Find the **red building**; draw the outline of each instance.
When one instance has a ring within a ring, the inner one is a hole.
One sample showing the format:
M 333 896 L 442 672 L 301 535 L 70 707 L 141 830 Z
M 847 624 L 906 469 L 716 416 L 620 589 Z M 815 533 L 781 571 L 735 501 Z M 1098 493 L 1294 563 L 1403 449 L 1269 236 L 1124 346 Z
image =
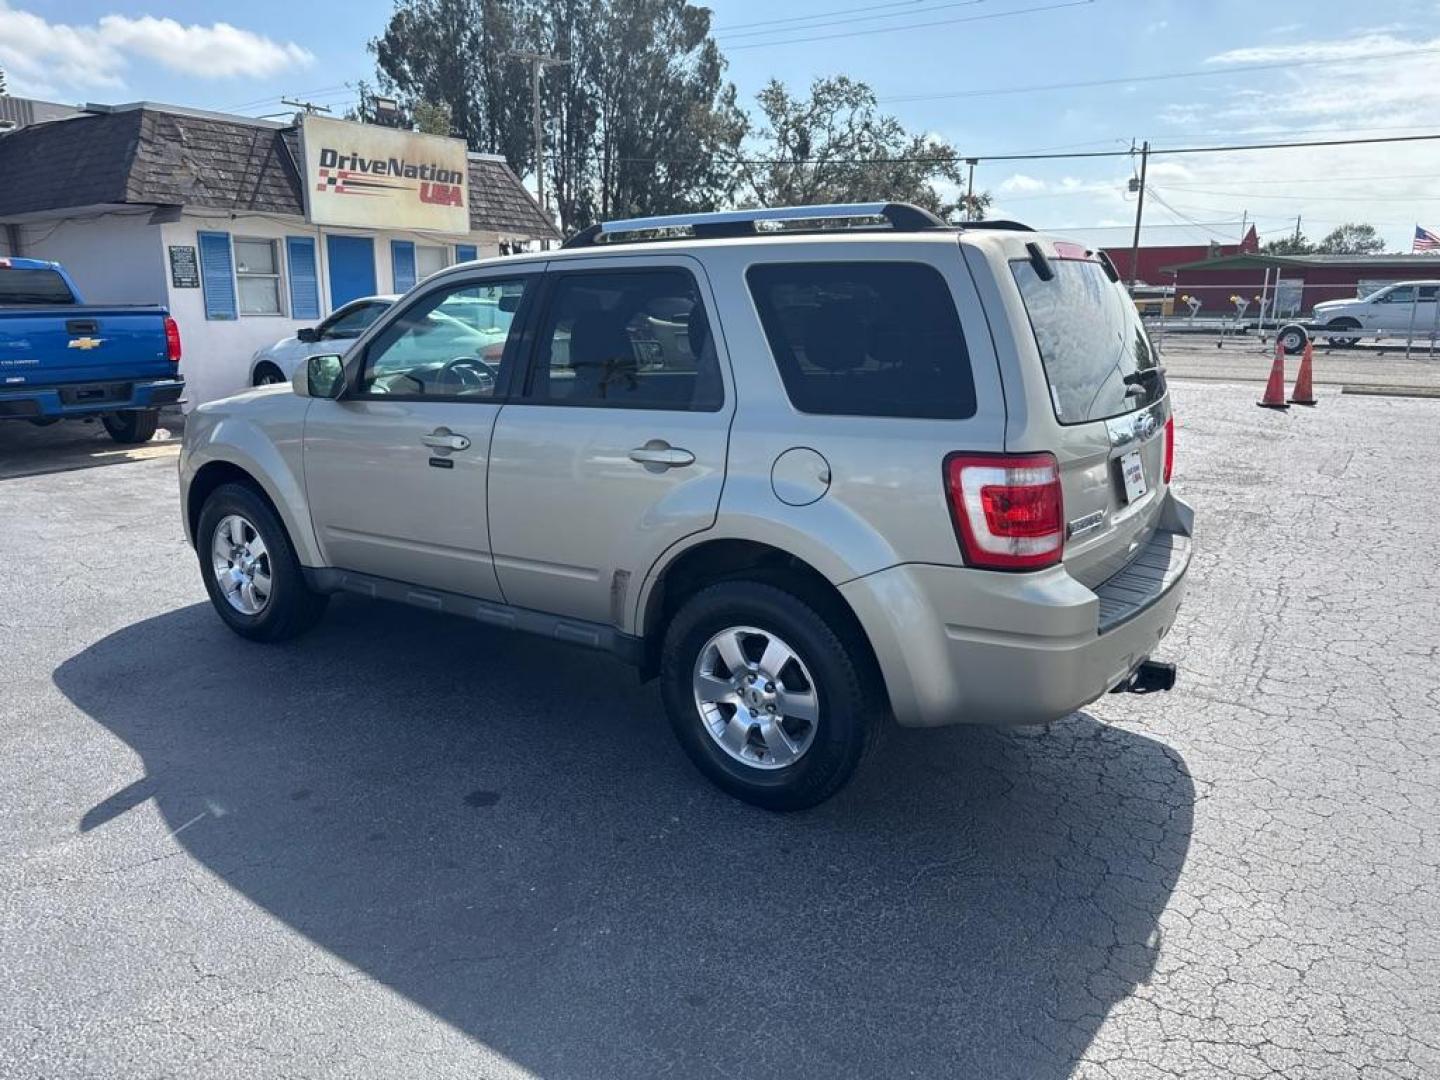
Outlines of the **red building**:
M 1235 306 L 1229 297 L 1239 295 L 1250 301 L 1247 318 L 1259 315 L 1259 297 L 1264 297 L 1267 313 L 1273 304 L 1278 317 L 1307 315 L 1318 302 L 1366 295 L 1395 280 L 1440 280 L 1440 254 L 1273 256 L 1247 253 L 1167 265 L 1160 276 L 1149 283 L 1175 285 L 1175 314 L 1188 313 L 1188 307 L 1180 298 L 1187 295 L 1200 300 L 1200 312 L 1209 315 L 1234 314 Z
M 1175 282 L 1170 270 L 1178 265 L 1246 253 L 1258 252 L 1259 244 L 1255 229 L 1251 227 L 1239 244 L 1148 246 L 1139 248 L 1136 259 L 1137 271 L 1134 276 L 1136 283 L 1157 286 L 1168 286 Z M 1128 283 L 1131 277 L 1132 248 L 1128 245 L 1123 247 L 1104 248 L 1124 281 Z

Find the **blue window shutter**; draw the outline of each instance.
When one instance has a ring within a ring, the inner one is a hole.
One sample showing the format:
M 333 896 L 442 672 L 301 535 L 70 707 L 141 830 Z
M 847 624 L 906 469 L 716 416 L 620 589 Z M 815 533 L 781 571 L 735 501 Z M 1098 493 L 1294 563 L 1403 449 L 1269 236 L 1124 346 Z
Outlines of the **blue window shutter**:
M 416 272 L 415 249 L 413 242 L 392 240 L 391 244 L 394 287 L 396 292 L 404 292 L 416 285 Z
M 320 315 L 315 240 L 310 237 L 288 236 L 286 240 L 291 316 L 297 319 L 317 319 Z
M 477 259 L 478 254 L 476 245 L 462 244 L 457 244 L 455 248 L 457 262 L 465 262 Z
M 206 320 L 235 320 L 238 314 L 232 258 L 230 235 L 224 232 L 197 232 L 197 238 L 199 249 Z

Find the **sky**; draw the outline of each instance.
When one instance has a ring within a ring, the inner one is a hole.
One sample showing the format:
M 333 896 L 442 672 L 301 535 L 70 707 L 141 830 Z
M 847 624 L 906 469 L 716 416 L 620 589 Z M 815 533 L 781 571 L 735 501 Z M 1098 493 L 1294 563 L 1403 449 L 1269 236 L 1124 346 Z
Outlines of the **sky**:
M 747 102 L 772 77 L 799 91 L 817 77 L 842 73 L 871 84 L 883 106 L 911 129 L 944 138 L 965 155 L 979 157 L 975 186 L 995 197 L 993 214 L 1099 243 L 1128 243 L 1135 214 L 1132 156 L 1018 161 L 986 160 L 1010 154 L 1123 151 L 1146 139 L 1156 148 L 1311 139 L 1349 139 L 1440 132 L 1440 0 L 1176 0 L 790 0 L 714 0 L 713 24 L 732 79 Z M 344 111 L 360 78 L 374 78 L 366 42 L 383 30 L 392 0 L 210 2 L 206 0 L 0 0 L 0 61 L 14 94 L 72 103 L 148 100 L 255 115 L 288 113 L 281 96 L 300 97 Z M 1234 242 L 1251 222 L 1264 240 L 1300 227 L 1313 239 L 1346 220 L 1375 223 L 1392 250 L 1408 250 L 1416 223 L 1440 230 L 1440 141 L 1198 155 L 1151 155 L 1144 218 L 1146 243 Z

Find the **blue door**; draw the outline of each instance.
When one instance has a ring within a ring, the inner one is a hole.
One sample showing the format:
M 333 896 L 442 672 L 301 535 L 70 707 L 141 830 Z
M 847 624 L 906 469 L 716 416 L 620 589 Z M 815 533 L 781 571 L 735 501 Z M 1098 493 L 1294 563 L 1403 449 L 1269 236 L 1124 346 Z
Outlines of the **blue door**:
M 326 236 L 330 291 L 331 311 L 359 297 L 374 295 L 376 291 L 376 272 L 373 240 L 369 238 L 331 234 Z

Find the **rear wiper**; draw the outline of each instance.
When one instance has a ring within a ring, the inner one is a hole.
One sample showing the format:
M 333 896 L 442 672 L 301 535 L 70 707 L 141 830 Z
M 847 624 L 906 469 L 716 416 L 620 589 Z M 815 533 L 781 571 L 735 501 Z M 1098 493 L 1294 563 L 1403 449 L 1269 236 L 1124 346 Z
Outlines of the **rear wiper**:
M 1163 366 L 1156 366 L 1151 368 L 1141 369 L 1123 377 L 1123 383 L 1128 386 L 1142 385 L 1154 381 L 1158 381 L 1163 378 L 1165 370 Z

